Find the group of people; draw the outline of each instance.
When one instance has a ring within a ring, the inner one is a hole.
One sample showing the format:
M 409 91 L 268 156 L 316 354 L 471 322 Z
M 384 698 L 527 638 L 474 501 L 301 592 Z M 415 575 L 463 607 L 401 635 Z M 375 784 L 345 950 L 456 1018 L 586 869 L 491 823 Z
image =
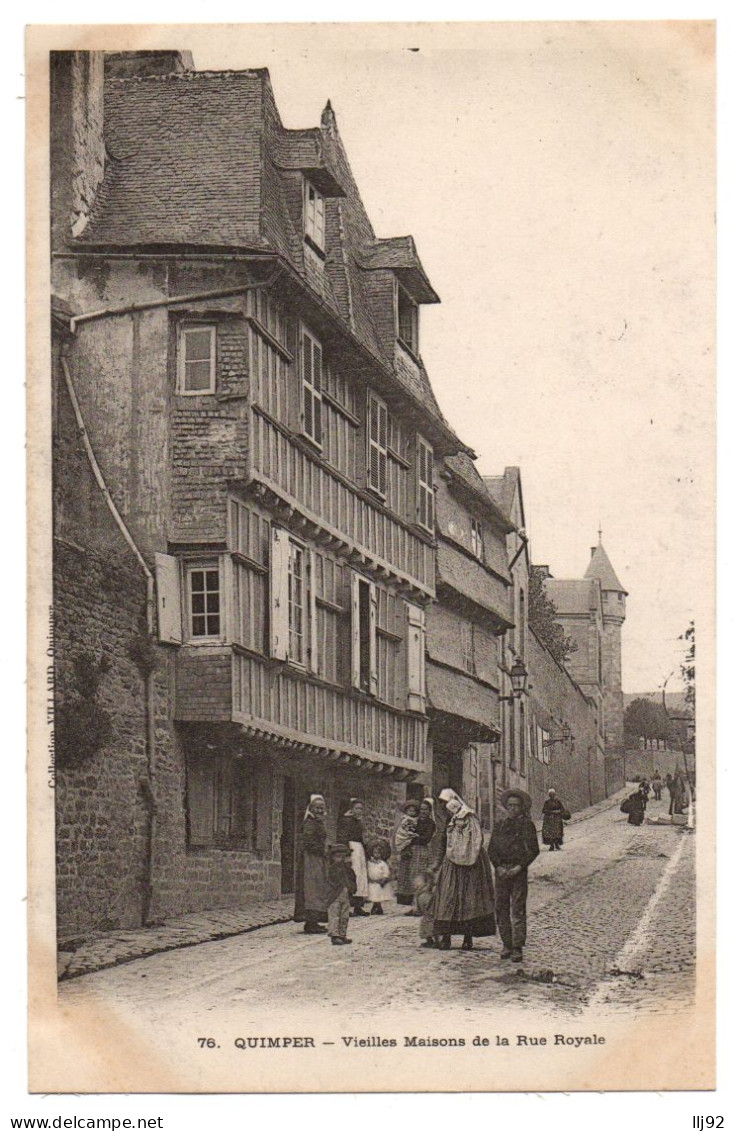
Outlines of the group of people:
M 383 915 L 383 903 L 394 900 L 411 908 L 406 914 L 420 916 L 419 936 L 423 947 L 450 950 L 453 936 L 462 936 L 462 950 L 472 950 L 475 938 L 501 934 L 501 958 L 521 963 L 527 934 L 526 911 L 529 867 L 539 854 L 538 834 L 530 815 L 531 797 L 521 789 L 506 789 L 499 799 L 507 815 L 496 823 L 486 848 L 481 824 L 474 810 L 452 789 L 441 790 L 437 803 L 430 797 L 404 802 L 391 841 L 377 836 L 364 842 L 364 802 L 352 797 L 337 822 L 337 842 L 327 846 L 325 798 L 313 793 L 306 810 L 296 880 L 295 921 L 303 923 L 306 934 L 328 934 L 334 946 L 350 945 L 348 932 L 349 916 Z M 571 816 L 551 789 L 543 808 L 543 841 L 554 852 L 563 844 L 563 823 Z
M 674 776 L 667 772 L 664 784 L 660 771 L 655 770 L 650 781 L 643 777 L 640 781 L 636 790 L 621 802 L 620 810 L 628 815 L 628 823 L 638 826 L 642 825 L 651 791 L 656 801 L 662 800 L 663 784 L 668 791 L 670 801 L 668 811 L 669 815 L 682 814 L 688 802 L 685 777 L 681 771 L 677 770 Z

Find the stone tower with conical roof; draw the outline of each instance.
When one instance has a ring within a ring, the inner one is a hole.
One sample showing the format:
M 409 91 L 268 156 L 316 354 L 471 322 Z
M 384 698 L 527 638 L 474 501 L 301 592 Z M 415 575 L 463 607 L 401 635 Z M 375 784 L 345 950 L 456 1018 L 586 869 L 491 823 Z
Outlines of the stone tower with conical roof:
M 600 530 L 598 545 L 591 548 L 591 559 L 585 574 L 586 579 L 599 581 L 601 589 L 603 622 L 602 651 L 602 678 L 604 714 L 605 745 L 607 750 L 623 748 L 624 707 L 622 685 L 622 655 L 621 632 L 626 615 L 625 605 L 627 593 L 618 578 L 601 541 Z

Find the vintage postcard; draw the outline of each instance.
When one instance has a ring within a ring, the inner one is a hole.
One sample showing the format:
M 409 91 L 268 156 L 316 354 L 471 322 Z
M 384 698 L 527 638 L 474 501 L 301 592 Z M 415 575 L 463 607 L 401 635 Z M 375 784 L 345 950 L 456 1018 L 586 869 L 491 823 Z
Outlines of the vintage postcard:
M 30 1091 L 60 1093 L 693 1090 L 715 1087 L 714 660 L 715 27 L 709 22 L 625 22 L 32 27 L 28 34 L 30 616 Z

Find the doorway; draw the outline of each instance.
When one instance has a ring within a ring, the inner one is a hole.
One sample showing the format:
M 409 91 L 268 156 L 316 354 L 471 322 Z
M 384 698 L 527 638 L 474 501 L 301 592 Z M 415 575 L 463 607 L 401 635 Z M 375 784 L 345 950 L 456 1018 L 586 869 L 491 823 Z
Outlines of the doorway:
M 296 818 L 296 792 L 294 780 L 289 776 L 283 776 L 283 803 L 282 807 L 280 848 L 281 862 L 281 891 L 283 895 L 292 894 L 295 889 Z

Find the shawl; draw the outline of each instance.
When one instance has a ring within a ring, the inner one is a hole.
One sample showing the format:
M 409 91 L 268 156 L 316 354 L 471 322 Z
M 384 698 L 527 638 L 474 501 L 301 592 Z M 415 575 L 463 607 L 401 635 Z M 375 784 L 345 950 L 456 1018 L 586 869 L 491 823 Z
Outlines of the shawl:
M 401 853 L 407 848 L 411 847 L 416 839 L 417 823 L 417 819 L 409 816 L 404 816 L 400 822 L 396 830 L 394 839 L 396 852 Z
M 456 814 L 449 823 L 447 830 L 447 845 L 446 856 L 449 861 L 459 866 L 470 866 L 476 863 L 483 846 L 483 833 L 479 820 L 472 811 L 467 810 L 466 815 Z

